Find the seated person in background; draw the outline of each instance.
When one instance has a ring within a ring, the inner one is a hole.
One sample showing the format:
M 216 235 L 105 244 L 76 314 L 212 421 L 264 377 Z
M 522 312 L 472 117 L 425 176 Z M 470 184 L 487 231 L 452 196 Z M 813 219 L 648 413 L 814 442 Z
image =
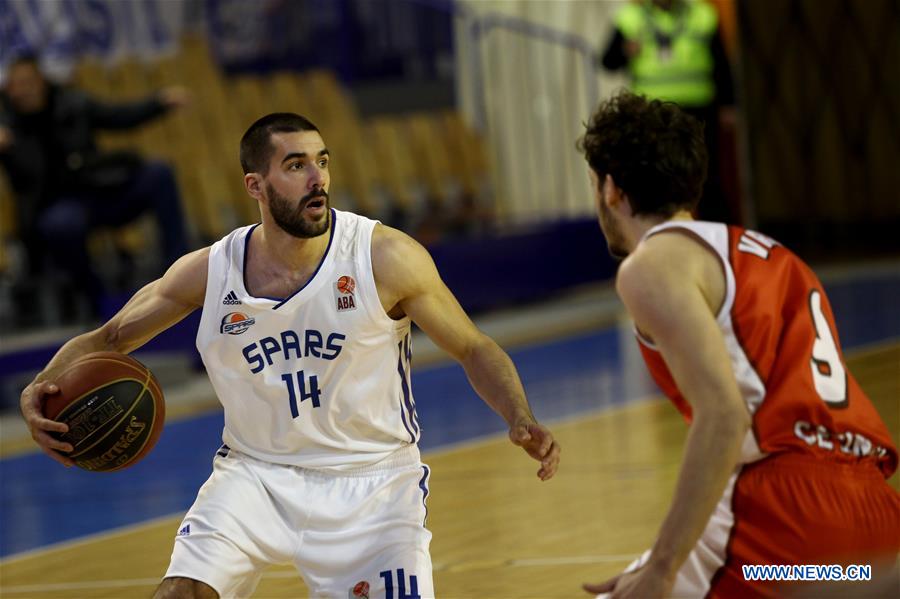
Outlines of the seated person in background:
M 98 101 L 78 90 L 54 85 L 41 73 L 36 56 L 17 57 L 9 65 L 0 100 L 0 162 L 6 171 L 15 194 L 19 234 L 25 247 L 30 275 L 41 274 L 46 256 L 72 278 L 75 290 L 84 290 L 91 301 L 91 308 L 97 312 L 102 295 L 101 282 L 89 259 L 86 244 L 89 233 L 98 227 L 125 225 L 150 210 L 157 219 L 165 268 L 187 250 L 186 234 L 179 196 L 172 169 L 164 162 L 143 160 L 132 152 L 101 152 L 95 143 L 94 132 L 99 129 L 126 129 L 140 125 L 186 103 L 189 96 L 184 88 L 170 87 L 142 100 L 115 104 Z

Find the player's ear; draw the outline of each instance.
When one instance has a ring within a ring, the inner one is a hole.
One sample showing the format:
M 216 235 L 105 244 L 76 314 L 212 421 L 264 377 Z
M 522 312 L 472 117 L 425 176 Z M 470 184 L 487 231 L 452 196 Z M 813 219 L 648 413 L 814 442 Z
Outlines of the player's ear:
M 607 174 L 602 181 L 603 189 L 603 198 L 608 208 L 617 210 L 625 208 L 631 211 L 631 206 L 627 194 L 616 183 L 612 175 Z
M 601 183 L 604 201 L 609 208 L 614 208 L 621 200 L 621 190 L 617 186 L 611 174 L 606 174 Z
M 264 201 L 265 197 L 262 188 L 262 177 L 257 173 L 248 173 L 244 175 L 244 180 L 245 188 L 250 196 L 259 201 Z

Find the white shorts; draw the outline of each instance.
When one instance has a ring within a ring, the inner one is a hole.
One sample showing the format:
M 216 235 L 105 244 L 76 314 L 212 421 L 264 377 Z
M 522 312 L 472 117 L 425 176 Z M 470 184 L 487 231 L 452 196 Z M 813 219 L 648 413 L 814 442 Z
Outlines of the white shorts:
M 702 598 L 707 596 L 715 573 L 724 565 L 729 536 L 734 523 L 734 515 L 732 507 L 732 499 L 735 482 L 741 467 L 730 477 L 725 490 L 714 510 L 700 538 L 678 571 L 669 598 Z M 632 572 L 642 567 L 648 562 L 652 550 L 648 549 L 624 570 L 622 574 Z M 595 599 L 609 599 L 613 593 L 603 593 L 596 595 Z
M 406 596 L 434 597 L 429 546 L 432 534 L 425 528 L 429 468 L 421 463 L 417 446 L 411 444 L 375 465 L 346 472 L 321 471 L 268 463 L 228 449 L 218 451 L 213 472 L 180 525 L 166 577 L 185 577 L 204 582 L 217 591 L 220 597 L 250 597 L 267 565 L 294 563 L 314 597 L 399 599 Z

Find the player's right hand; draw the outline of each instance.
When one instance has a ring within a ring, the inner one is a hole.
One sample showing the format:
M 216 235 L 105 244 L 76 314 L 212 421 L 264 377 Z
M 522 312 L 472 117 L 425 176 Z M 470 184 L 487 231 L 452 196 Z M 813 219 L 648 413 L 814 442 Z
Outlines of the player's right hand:
M 30 383 L 23 391 L 20 398 L 20 409 L 33 439 L 46 454 L 58 462 L 68 467 L 74 465 L 74 461 L 59 452 L 69 453 L 74 449 L 71 444 L 58 440 L 48 433 L 52 432 L 61 433 L 69 432 L 66 424 L 45 418 L 42 410 L 46 396 L 60 392 L 58 386 L 48 381 Z

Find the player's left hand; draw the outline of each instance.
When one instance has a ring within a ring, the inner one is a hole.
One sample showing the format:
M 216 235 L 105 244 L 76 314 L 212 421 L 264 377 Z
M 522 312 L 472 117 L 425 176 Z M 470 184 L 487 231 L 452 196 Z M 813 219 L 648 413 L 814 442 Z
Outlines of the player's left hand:
M 522 419 L 518 421 L 510 428 L 509 437 L 513 444 L 520 446 L 534 459 L 541 462 L 541 467 L 537 473 L 538 477 L 542 480 L 548 480 L 554 475 L 558 467 L 561 448 L 547 428 L 535 421 Z
M 598 596 L 602 595 L 606 599 L 660 599 L 669 595 L 674 583 L 674 578 L 664 576 L 646 567 L 642 567 L 630 572 L 624 572 L 602 583 L 596 584 L 583 583 L 583 589 L 587 592 Z

